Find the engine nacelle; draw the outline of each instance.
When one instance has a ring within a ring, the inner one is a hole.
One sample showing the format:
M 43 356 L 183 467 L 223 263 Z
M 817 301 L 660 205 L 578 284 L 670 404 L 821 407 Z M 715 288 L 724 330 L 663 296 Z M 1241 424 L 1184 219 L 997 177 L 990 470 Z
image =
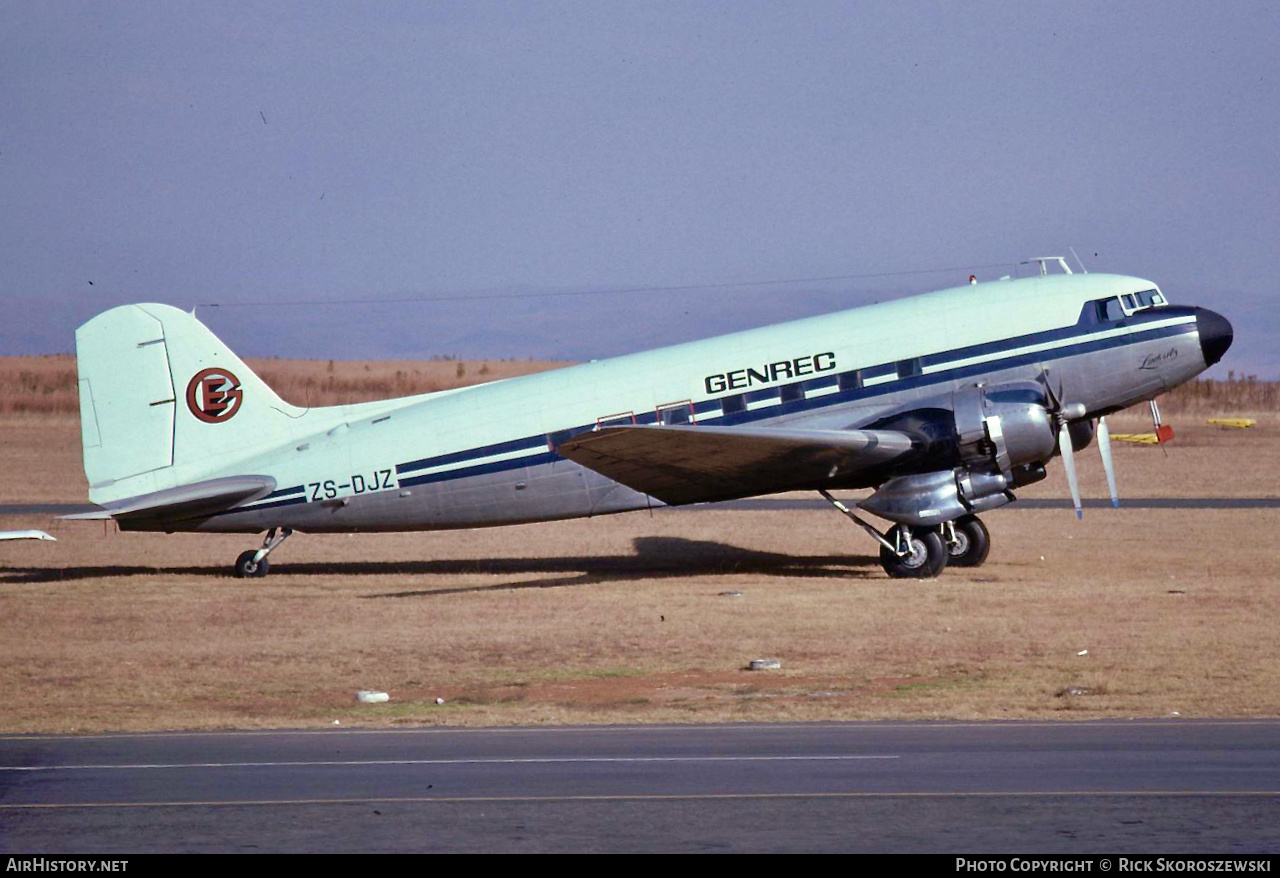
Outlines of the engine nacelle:
M 1071 421 L 1068 426 L 1068 430 L 1073 450 L 1077 452 L 1082 451 L 1090 445 L 1095 435 L 1095 426 L 1092 419 L 1085 418 L 1080 420 Z
M 1035 383 L 1004 385 L 992 388 L 972 387 L 954 393 L 955 432 L 961 461 L 970 468 L 993 468 L 1007 477 L 1016 468 L 1050 459 L 1056 449 L 1056 437 L 1052 417 L 1045 405 L 1042 390 Z
M 934 526 L 962 516 L 967 511 L 959 499 L 959 491 L 953 470 L 903 476 L 888 480 L 870 497 L 858 503 L 860 508 L 888 520 L 910 526 Z
M 971 471 L 965 468 L 901 476 L 886 482 L 870 497 L 858 503 L 859 507 L 882 518 L 915 527 L 932 527 L 972 513 L 990 510 L 1011 502 L 1013 498 L 1008 491 L 1009 481 L 1003 474 Z
M 1054 419 L 1047 408 L 1043 388 L 1032 382 L 991 387 L 970 386 L 952 394 L 949 407 L 940 399 L 879 421 L 873 427 L 904 430 L 919 438 L 920 455 L 916 462 L 939 467 L 935 471 L 898 476 L 882 484 L 875 494 L 858 504 L 863 509 L 885 519 L 910 526 L 927 527 L 1008 504 L 1014 498 L 1009 489 L 1041 480 L 1046 475 L 1042 463 L 1054 455 L 1057 443 Z M 1073 432 L 1073 439 L 1089 439 L 1084 435 Z

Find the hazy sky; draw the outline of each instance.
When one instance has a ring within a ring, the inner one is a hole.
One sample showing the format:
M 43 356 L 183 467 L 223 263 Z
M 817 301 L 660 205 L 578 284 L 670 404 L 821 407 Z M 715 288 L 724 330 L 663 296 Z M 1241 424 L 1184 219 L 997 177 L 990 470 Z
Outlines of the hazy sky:
M 963 282 L 970 270 L 987 279 L 1028 257 L 1075 248 L 1091 270 L 1136 274 L 1158 281 L 1173 301 L 1213 306 L 1234 322 L 1237 343 L 1219 369 L 1280 377 L 1277 247 L 1280 242 L 1280 5 L 1273 2 L 606 2 L 208 3 L 0 1 L 0 353 L 70 352 L 76 325 L 121 302 L 224 303 L 196 313 L 241 354 L 342 358 L 461 356 L 588 358 L 624 352 Z

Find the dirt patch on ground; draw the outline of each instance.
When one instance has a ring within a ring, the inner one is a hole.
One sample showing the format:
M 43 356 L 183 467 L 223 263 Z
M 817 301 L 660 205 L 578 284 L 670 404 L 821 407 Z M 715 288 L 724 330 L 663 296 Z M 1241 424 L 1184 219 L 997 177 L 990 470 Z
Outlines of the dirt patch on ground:
M 639 710 L 654 705 L 667 707 L 732 704 L 748 700 L 768 700 L 780 702 L 814 699 L 850 699 L 875 691 L 883 692 L 912 682 L 899 679 L 856 682 L 847 677 L 786 676 L 778 671 L 744 670 L 737 671 L 685 671 L 638 675 L 619 674 L 610 676 L 561 681 L 522 682 L 473 686 L 455 691 L 444 697 L 457 702 L 474 704 L 507 703 L 524 701 L 570 707 L 624 709 L 633 707 Z M 428 692 L 404 693 L 409 700 L 429 702 L 434 700 Z

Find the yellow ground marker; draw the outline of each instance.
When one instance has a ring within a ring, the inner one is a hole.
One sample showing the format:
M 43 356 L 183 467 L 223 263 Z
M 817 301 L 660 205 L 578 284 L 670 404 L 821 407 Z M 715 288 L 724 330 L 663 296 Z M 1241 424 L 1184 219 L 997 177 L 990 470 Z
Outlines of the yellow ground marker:
M 1256 426 L 1256 420 L 1251 418 L 1208 418 L 1207 423 L 1224 428 L 1245 429 Z
M 1113 440 L 1137 444 L 1154 445 L 1159 443 L 1155 433 L 1141 433 L 1137 434 L 1117 433 L 1112 433 L 1111 437 Z

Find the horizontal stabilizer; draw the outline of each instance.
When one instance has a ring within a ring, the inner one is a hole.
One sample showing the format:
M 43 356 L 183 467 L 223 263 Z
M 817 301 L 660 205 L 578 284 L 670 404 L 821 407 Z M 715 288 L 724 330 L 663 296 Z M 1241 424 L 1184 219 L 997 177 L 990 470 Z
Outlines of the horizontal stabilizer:
M 87 520 L 114 519 L 120 521 L 181 521 L 202 518 L 231 508 L 239 504 L 268 495 L 275 489 L 276 482 L 272 477 L 251 475 L 215 479 L 109 502 L 99 511 L 62 516 L 66 520 Z
M 557 454 L 670 505 L 717 501 L 782 491 L 815 488 L 849 481 L 863 471 L 888 464 L 912 451 L 912 439 L 903 432 L 878 430 L 801 430 L 683 425 L 624 425 L 579 433 L 556 447 Z

